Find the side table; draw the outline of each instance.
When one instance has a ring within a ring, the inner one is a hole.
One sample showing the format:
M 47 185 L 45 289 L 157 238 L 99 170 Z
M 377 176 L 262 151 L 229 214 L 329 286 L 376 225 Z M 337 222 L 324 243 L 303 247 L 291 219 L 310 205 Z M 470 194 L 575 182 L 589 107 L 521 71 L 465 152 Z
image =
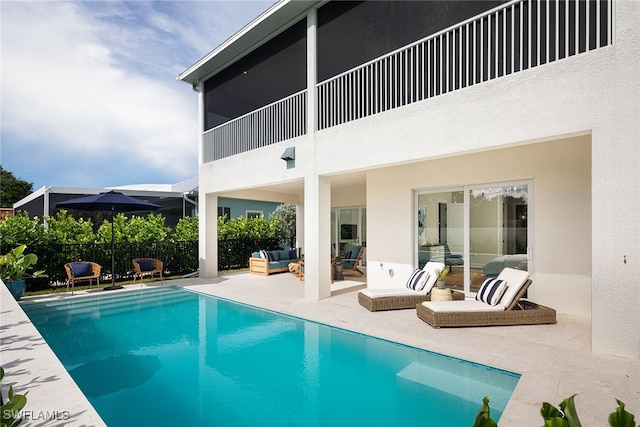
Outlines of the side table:
M 431 301 L 451 301 L 452 299 L 452 294 L 451 289 L 447 288 L 442 289 L 435 287 L 431 289 Z

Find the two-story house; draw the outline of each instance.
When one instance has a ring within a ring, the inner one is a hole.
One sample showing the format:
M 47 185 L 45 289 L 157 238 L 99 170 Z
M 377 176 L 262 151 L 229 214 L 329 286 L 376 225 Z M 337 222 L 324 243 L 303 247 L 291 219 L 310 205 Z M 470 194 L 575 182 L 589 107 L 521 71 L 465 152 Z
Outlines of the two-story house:
M 453 268 L 462 277 L 461 288 L 471 295 L 479 277 L 487 277 L 499 263 L 513 263 L 530 271 L 534 282 L 528 298 L 564 313 L 592 317 L 592 351 L 640 358 L 640 330 L 637 316 L 640 298 L 640 2 L 627 0 L 519 0 L 511 1 L 280 1 L 177 77 L 198 91 L 200 143 L 199 162 L 201 278 L 217 275 L 216 217 L 219 197 L 229 197 L 297 203 L 299 243 L 305 252 L 305 297 L 317 299 L 331 296 L 329 263 L 345 242 L 366 243 L 366 286 L 383 287 L 406 280 L 412 270 L 430 259 L 441 258 L 445 248 L 460 259 Z

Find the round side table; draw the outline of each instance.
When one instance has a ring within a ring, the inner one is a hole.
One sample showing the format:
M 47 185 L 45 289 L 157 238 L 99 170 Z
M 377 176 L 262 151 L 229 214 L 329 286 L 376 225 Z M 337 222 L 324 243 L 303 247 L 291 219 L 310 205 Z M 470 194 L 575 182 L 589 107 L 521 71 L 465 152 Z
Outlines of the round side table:
M 452 299 L 452 293 L 450 289 L 448 288 L 441 289 L 436 287 L 434 287 L 431 291 L 431 301 L 451 301 Z

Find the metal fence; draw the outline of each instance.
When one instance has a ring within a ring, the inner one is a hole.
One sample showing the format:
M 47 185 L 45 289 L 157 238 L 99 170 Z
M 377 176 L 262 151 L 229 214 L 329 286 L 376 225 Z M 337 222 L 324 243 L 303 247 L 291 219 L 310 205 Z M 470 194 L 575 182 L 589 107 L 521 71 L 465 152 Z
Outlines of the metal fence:
M 64 264 L 76 261 L 90 261 L 98 263 L 102 267 L 100 283 L 111 283 L 111 244 L 63 244 L 39 245 L 34 243 L 29 246 L 30 252 L 36 253 L 39 258 L 37 266 L 38 271 L 44 269 L 48 277 L 37 279 L 27 279 L 27 291 L 35 291 L 65 284 L 67 279 Z M 180 242 L 118 243 L 114 245 L 115 254 L 114 267 L 116 282 L 129 281 L 133 279 L 134 269 L 132 260 L 136 258 L 154 258 L 164 261 L 164 276 L 183 275 L 199 271 L 199 262 L 198 241 Z M 251 254 L 262 249 L 268 250 L 283 249 L 280 239 L 272 238 L 268 239 L 238 239 L 218 240 L 218 269 L 222 271 L 227 270 L 248 268 Z
M 132 280 L 135 271 L 133 265 L 132 260 L 136 258 L 154 258 L 162 260 L 164 264 L 164 276 L 188 274 L 197 271 L 199 267 L 198 248 L 198 241 L 179 242 L 122 243 L 114 244 L 114 269 L 116 282 Z M 32 291 L 64 284 L 67 279 L 64 264 L 75 261 L 90 261 L 98 263 L 101 267 L 102 276 L 100 281 L 106 283 L 112 281 L 111 260 L 111 243 L 105 244 L 68 244 L 30 245 L 29 250 L 39 256 L 37 269 L 44 269 L 49 278 L 33 279 L 27 279 L 27 290 Z
M 223 270 L 240 269 L 249 267 L 249 259 L 253 253 L 262 249 L 267 250 L 283 249 L 280 240 L 275 238 L 265 239 L 240 239 L 218 240 L 218 269 Z

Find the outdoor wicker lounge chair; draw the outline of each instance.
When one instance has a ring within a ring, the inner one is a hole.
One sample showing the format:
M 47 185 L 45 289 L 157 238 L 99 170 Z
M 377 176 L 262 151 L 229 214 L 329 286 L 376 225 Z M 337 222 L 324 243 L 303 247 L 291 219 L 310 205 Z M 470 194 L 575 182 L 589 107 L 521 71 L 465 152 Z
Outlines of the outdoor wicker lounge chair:
M 377 311 L 401 309 L 414 309 L 418 303 L 431 300 L 431 291 L 437 279 L 437 275 L 444 268 L 444 264 L 439 262 L 428 262 L 423 268 L 423 270 L 431 273 L 429 278 L 422 289 L 418 291 L 405 286 L 400 288 L 380 289 L 372 288 L 364 289 L 358 293 L 358 300 L 361 305 L 371 311 Z M 463 300 L 465 297 L 464 293 L 453 291 L 451 297 L 455 300 Z
M 484 326 L 517 325 L 550 324 L 556 323 L 556 310 L 527 301 L 521 300 L 532 283 L 528 272 L 506 267 L 494 281 L 504 280 L 507 284 L 506 289 L 495 305 L 479 300 L 449 301 L 433 301 L 423 302 L 416 305 L 417 316 L 434 328 L 447 327 Z

